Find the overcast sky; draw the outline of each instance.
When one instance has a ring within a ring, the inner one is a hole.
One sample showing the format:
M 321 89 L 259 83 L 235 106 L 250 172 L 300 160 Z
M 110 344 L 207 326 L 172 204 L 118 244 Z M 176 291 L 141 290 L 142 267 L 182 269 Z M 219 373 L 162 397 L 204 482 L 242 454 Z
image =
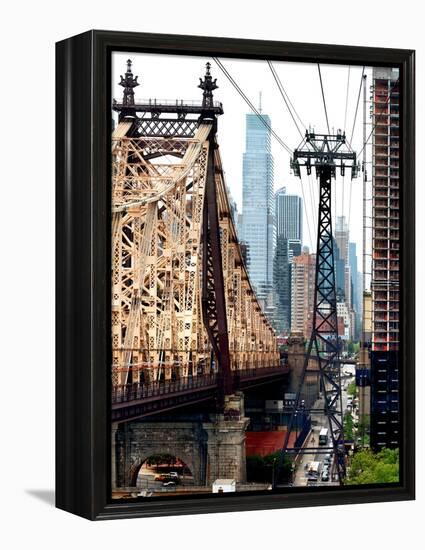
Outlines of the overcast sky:
M 245 148 L 245 117 L 250 109 L 217 65 L 211 58 L 118 52 L 113 54 L 112 71 L 112 95 L 116 98 L 122 98 L 122 87 L 118 86 L 120 75 L 126 73 L 126 59 L 131 58 L 133 62 L 133 73 L 139 76 L 140 86 L 135 89 L 136 98 L 179 99 L 193 100 L 202 98 L 202 90 L 198 89 L 199 77 L 204 77 L 206 61 L 210 61 L 213 78 L 217 78 L 218 89 L 214 93 L 214 99 L 223 102 L 224 113 L 218 120 L 218 136 L 226 182 L 241 212 L 242 201 L 242 159 Z M 223 64 L 254 105 L 258 108 L 260 90 L 262 94 L 262 112 L 270 116 L 273 129 L 292 150 L 300 144 L 301 138 L 279 92 L 267 62 L 221 58 Z M 282 62 L 274 62 L 273 64 L 288 95 L 303 123 L 314 128 L 317 133 L 327 133 L 326 121 L 317 64 Z M 345 128 L 347 136 L 351 136 L 361 77 L 362 67 L 320 65 L 329 121 L 331 131 Z M 311 246 L 308 225 L 310 226 L 311 240 L 315 241 L 317 218 L 318 182 L 312 174 L 311 182 L 302 168 L 302 181 L 290 173 L 290 156 L 272 136 L 272 152 L 274 159 L 274 190 L 285 186 L 288 193 L 305 197 L 304 224 L 304 244 Z M 345 215 L 350 221 L 350 240 L 357 242 L 358 265 L 361 270 L 362 226 L 362 177 L 352 180 L 350 204 L 350 171 L 346 171 L 345 181 L 338 175 L 334 187 L 334 215 Z M 360 101 L 352 144 L 354 151 L 360 152 L 362 146 L 362 101 Z M 368 101 L 372 70 L 366 67 Z M 367 109 L 367 136 L 371 129 L 368 102 Z M 368 146 L 368 159 L 370 162 L 370 146 Z M 370 163 L 367 170 L 371 177 Z

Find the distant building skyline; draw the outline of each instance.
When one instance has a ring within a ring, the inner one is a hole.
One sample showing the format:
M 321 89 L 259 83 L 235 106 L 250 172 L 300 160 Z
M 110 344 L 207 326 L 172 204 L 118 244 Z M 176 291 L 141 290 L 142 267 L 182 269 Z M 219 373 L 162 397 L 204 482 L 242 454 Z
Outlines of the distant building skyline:
M 302 253 L 301 255 L 293 258 L 292 265 L 292 284 L 291 307 L 291 331 L 301 331 L 305 338 L 309 338 L 311 334 L 313 318 L 312 320 L 314 301 L 315 267 L 316 259 L 316 255 Z
M 291 320 L 292 280 L 292 267 L 293 259 L 301 255 L 301 241 L 297 239 L 287 239 L 282 234 L 277 237 L 274 264 L 274 289 L 276 297 L 276 306 L 275 323 L 276 329 L 280 332 L 282 331 L 289 332 L 291 328 Z
M 248 250 L 248 271 L 252 283 L 257 290 L 259 299 L 266 288 L 272 287 L 273 281 L 273 263 L 275 240 L 273 197 L 273 157 L 271 153 L 271 120 L 267 114 L 262 114 L 260 119 L 256 114 L 246 114 L 245 151 L 243 155 L 243 182 L 241 239 L 246 243 Z
M 275 192 L 275 212 L 276 234 L 277 237 L 282 236 L 287 239 L 296 239 L 302 242 L 303 238 L 303 230 L 302 199 L 298 195 L 286 194 L 286 187 L 282 187 Z
M 340 249 L 341 256 L 344 260 L 348 260 L 348 251 L 349 229 L 348 225 L 346 222 L 346 216 L 337 216 L 336 221 L 335 234 L 335 238 L 337 242 Z

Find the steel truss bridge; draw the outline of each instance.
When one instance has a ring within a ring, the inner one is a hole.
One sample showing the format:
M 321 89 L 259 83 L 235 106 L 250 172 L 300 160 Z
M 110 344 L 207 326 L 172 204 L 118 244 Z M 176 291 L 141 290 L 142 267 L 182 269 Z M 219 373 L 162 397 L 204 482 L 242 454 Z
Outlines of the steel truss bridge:
M 112 137 L 112 419 L 118 422 L 193 403 L 215 398 L 218 408 L 223 404 L 224 396 L 253 385 L 269 382 L 286 374 L 287 368 L 280 358 L 274 330 L 262 310 L 249 279 L 232 218 L 217 137 L 217 117 L 223 113 L 222 105 L 213 100 L 213 90 L 218 87 L 211 76 L 209 63 L 199 86 L 203 91 L 202 102 L 146 100 L 136 102 L 133 89 L 139 85 L 128 60 L 127 70 L 120 83 L 124 89 L 122 102 L 113 101 L 113 108 L 120 115 Z

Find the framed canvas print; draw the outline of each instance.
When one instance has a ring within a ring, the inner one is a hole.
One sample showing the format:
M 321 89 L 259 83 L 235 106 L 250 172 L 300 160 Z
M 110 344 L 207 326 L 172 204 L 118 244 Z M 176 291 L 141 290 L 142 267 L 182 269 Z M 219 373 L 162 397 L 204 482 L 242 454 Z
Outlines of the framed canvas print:
M 91 31 L 57 43 L 57 444 L 57 507 L 90 519 L 121 518 L 414 499 L 414 51 L 389 49 L 99 31 Z

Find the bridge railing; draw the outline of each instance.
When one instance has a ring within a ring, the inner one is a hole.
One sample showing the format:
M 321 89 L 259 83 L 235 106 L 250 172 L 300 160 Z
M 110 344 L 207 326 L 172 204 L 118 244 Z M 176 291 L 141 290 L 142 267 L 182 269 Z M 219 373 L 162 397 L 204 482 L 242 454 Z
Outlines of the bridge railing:
M 143 106 L 156 106 L 161 107 L 161 106 L 181 108 L 189 106 L 190 107 L 202 107 L 203 103 L 202 100 L 188 100 L 178 99 L 174 100 L 151 98 L 134 98 L 134 107 Z M 113 106 L 124 106 L 121 99 L 113 99 Z M 222 107 L 222 103 L 218 101 L 213 101 L 213 107 Z
M 216 385 L 218 377 L 216 372 L 172 380 L 156 381 L 142 384 L 138 383 L 113 386 L 112 391 L 112 403 L 116 404 L 156 397 L 163 395 L 199 389 L 205 387 Z M 253 368 L 240 370 L 232 370 L 236 389 L 240 380 L 260 378 L 275 374 L 278 371 L 286 372 L 288 368 L 286 364 L 282 363 L 274 367 Z
M 156 381 L 145 384 L 132 384 L 113 386 L 112 391 L 112 403 L 119 403 L 159 396 L 167 394 L 180 392 L 215 385 L 217 382 L 217 374 L 207 374 L 201 376 L 182 378 L 175 380 Z
M 286 364 L 279 364 L 279 365 L 272 367 L 253 368 L 249 369 L 238 370 L 234 371 L 234 376 L 242 380 L 245 378 L 260 378 L 264 377 L 268 375 L 276 374 L 277 371 L 283 371 L 285 372 L 288 368 Z

